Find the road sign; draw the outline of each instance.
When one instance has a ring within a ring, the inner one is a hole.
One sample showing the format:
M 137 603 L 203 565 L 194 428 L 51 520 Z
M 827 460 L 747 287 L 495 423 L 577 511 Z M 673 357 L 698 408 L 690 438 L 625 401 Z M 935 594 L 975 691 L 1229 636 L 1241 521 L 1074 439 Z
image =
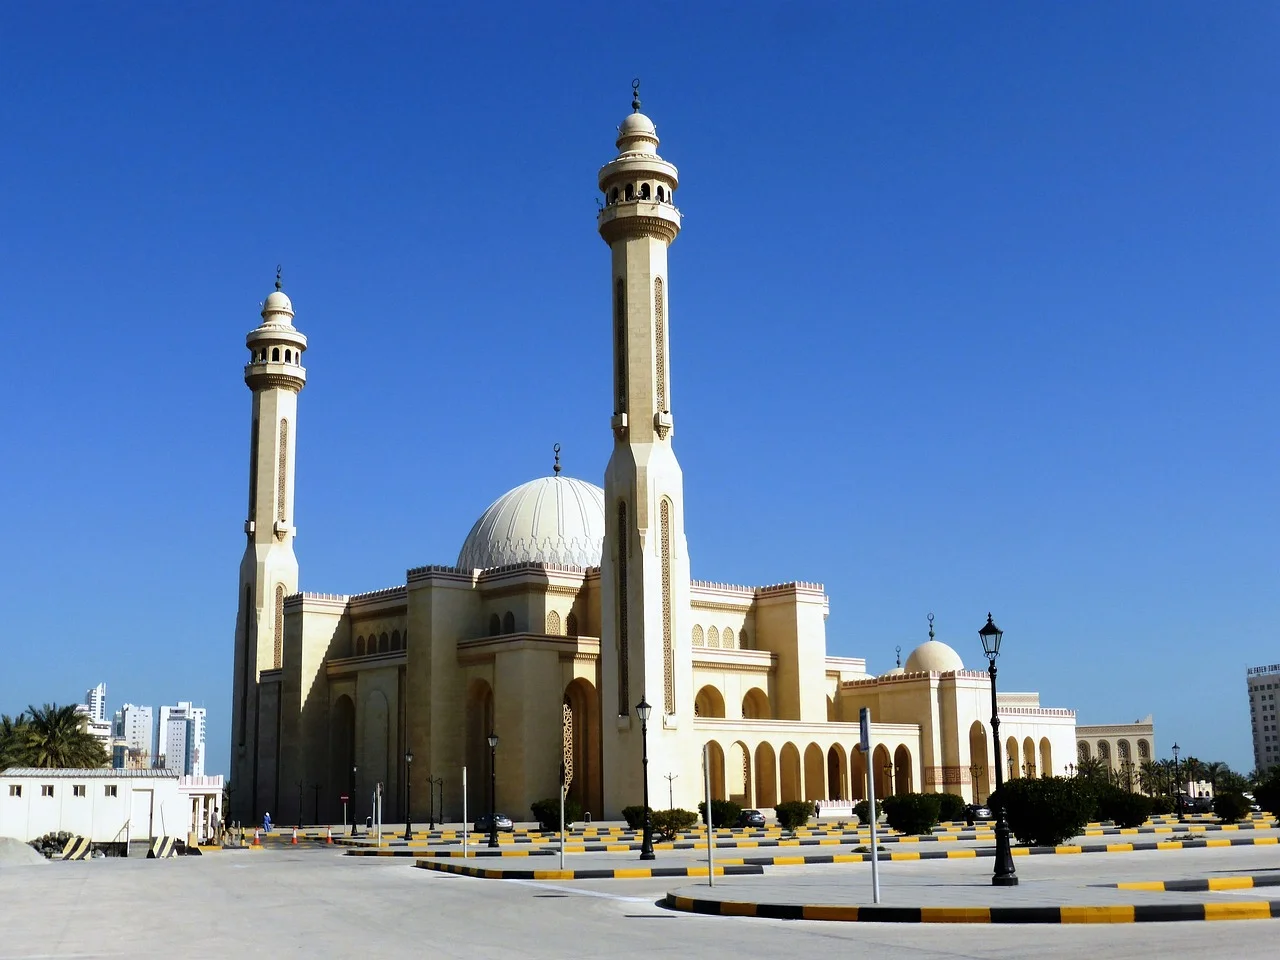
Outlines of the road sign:
M 340 795 L 340 802 L 345 803 L 349 801 L 349 795 Z
M 862 707 L 860 710 L 860 749 L 867 755 L 870 751 L 870 711 L 868 707 Z

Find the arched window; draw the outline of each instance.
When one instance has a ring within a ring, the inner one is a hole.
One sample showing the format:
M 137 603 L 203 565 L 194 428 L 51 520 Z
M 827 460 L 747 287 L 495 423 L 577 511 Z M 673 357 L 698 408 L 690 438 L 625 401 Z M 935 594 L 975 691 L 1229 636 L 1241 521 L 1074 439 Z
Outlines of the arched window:
M 501 632 L 501 621 L 499 616 L 496 612 L 490 615 L 489 624 L 489 636 L 498 636 Z
M 273 362 L 278 362 L 280 358 L 280 352 L 278 347 L 274 347 L 272 350 L 272 356 L 271 358 Z
M 396 630 L 392 632 L 391 639 L 391 649 L 393 652 L 402 650 L 402 642 L 400 632 Z
M 609 204 L 615 204 L 618 202 L 619 194 L 618 188 L 614 187 L 611 191 L 609 195 Z
M 409 643 L 408 638 L 408 634 L 407 629 L 404 633 L 402 638 L 403 642 L 403 648 L 407 651 Z
M 578 619 L 575 613 L 571 611 L 567 616 L 565 622 L 565 626 L 566 632 L 569 637 L 576 638 L 579 630 Z
M 260 360 L 265 362 L 267 358 L 267 352 L 265 348 L 260 351 L 259 358 Z
M 546 619 L 546 635 L 557 636 L 561 634 L 561 622 L 560 617 L 557 611 L 552 610 L 548 612 Z
M 1138 744 L 1138 749 L 1139 759 L 1142 760 L 1150 759 L 1150 747 L 1147 741 L 1139 739 Z
M 504 614 L 502 623 L 503 627 L 503 633 L 510 634 L 515 632 L 515 622 L 513 612 L 508 611 Z
M 713 648 L 718 648 L 720 645 L 719 630 L 713 626 L 707 629 L 707 646 Z
M 359 636 L 356 641 L 355 652 L 357 656 L 365 656 L 365 639 L 363 636 Z
M 285 355 L 285 362 L 292 362 L 292 351 L 286 348 Z
M 745 628 L 739 632 L 738 639 L 738 649 L 749 649 L 748 642 L 748 636 Z
M 378 652 L 381 653 L 389 652 L 390 648 L 390 642 L 388 633 L 384 632 L 380 634 L 378 642 Z
M 634 199 L 634 186 L 631 184 L 625 184 L 624 196 L 625 200 L 630 201 Z
M 640 187 L 640 194 L 639 192 L 640 199 L 647 200 L 651 198 L 650 184 L 644 182 Z
M 700 625 L 695 625 L 692 629 L 692 646 L 701 647 L 705 645 L 705 639 L 703 630 Z
M 730 627 L 725 627 L 721 634 L 721 646 L 726 649 L 735 649 L 734 632 Z
M 665 194 L 664 189 L 660 184 L 657 188 L 657 199 L 660 203 L 665 201 Z

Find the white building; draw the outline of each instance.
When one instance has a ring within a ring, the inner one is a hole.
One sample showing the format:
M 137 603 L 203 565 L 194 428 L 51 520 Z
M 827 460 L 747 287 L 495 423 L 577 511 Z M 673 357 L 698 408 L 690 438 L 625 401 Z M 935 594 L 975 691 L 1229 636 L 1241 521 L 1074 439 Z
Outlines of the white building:
M 105 720 L 97 720 L 92 712 L 93 708 L 87 704 L 78 704 L 75 708 L 77 714 L 84 717 L 85 729 L 93 736 L 101 742 L 109 755 L 112 751 L 112 724 Z
M 195 708 L 190 701 L 171 706 L 161 706 L 160 711 L 160 723 L 158 731 L 157 766 L 185 775 L 200 777 L 204 775 L 206 708 Z
M 1280 727 L 1277 720 L 1277 695 L 1280 691 L 1280 663 L 1249 668 L 1246 675 L 1249 698 L 1253 751 L 1256 769 L 1265 772 L 1280 763 Z
M 126 703 L 113 716 L 113 765 L 120 767 L 149 767 L 153 751 L 154 732 L 153 711 L 150 706 L 140 706 Z
M 199 842 L 209 838 L 221 816 L 223 777 L 181 777 L 167 770 L 69 769 L 11 768 L 0 774 L 0 835 L 29 841 L 53 832 L 66 831 L 98 843 L 123 843 L 132 840 L 149 840 L 157 836 L 174 836 Z
M 89 717 L 94 721 L 101 723 L 106 723 L 106 685 L 104 681 L 85 693 L 85 703 Z

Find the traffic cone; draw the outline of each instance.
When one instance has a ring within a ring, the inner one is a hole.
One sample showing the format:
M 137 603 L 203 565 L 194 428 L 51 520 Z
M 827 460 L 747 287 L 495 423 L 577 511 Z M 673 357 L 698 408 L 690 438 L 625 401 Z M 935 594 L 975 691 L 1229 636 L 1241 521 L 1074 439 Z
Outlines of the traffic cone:
M 298 838 L 297 827 L 293 827 L 292 834 L 291 845 L 298 845 Z
M 334 841 L 333 842 L 333 837 L 331 827 L 326 827 L 326 844 L 332 845 Z
M 261 846 L 260 835 L 260 829 L 255 827 L 254 835 L 252 843 L 253 846 Z

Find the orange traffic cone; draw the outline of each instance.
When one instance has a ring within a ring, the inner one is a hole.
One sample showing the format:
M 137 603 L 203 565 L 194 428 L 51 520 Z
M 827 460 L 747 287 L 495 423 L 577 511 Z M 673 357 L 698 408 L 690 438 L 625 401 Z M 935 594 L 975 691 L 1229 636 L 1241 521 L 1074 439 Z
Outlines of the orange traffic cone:
M 297 827 L 293 827 L 292 834 L 291 844 L 297 845 L 298 839 Z
M 251 845 L 257 846 L 261 846 L 260 835 L 260 828 L 255 828 L 253 840 Z
M 333 837 L 331 827 L 326 827 L 326 844 L 333 845 Z

